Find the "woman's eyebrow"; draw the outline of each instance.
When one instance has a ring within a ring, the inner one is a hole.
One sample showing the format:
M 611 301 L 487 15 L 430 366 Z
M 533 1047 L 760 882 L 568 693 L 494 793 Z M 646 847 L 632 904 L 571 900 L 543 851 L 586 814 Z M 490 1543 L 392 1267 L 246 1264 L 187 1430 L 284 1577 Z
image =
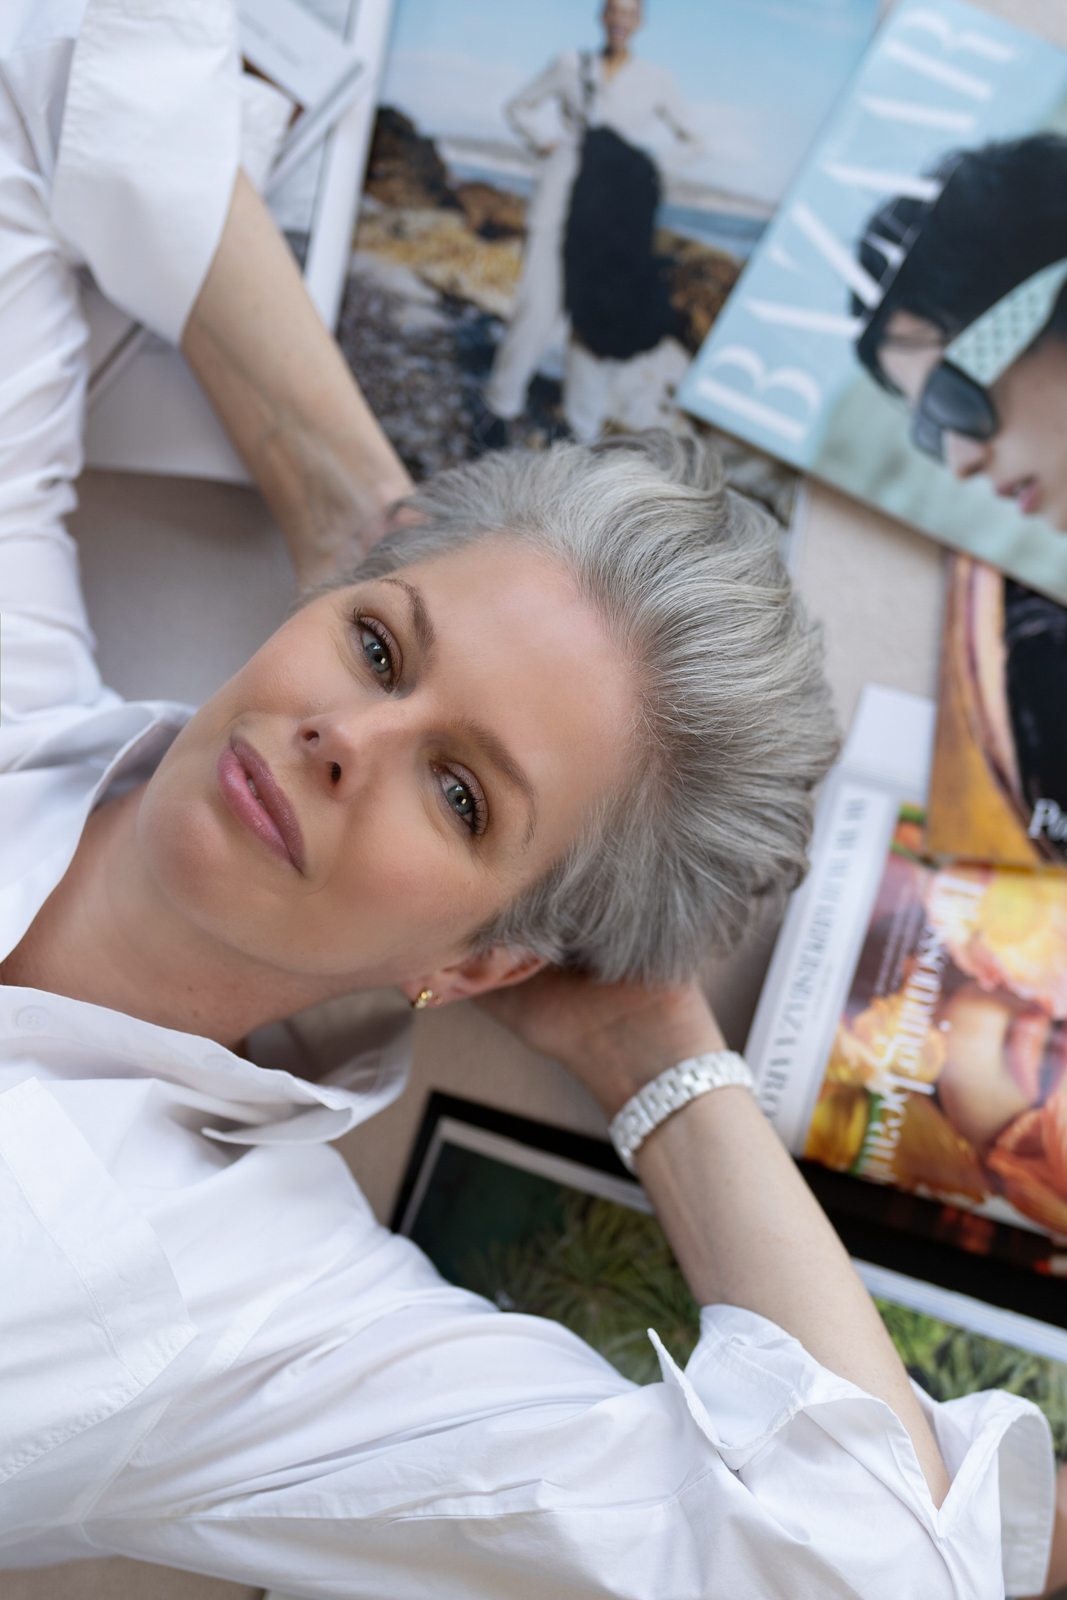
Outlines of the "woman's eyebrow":
M 401 588 L 406 595 L 409 603 L 412 628 L 424 654 L 428 659 L 435 652 L 437 640 L 435 630 L 424 600 L 419 590 L 405 580 L 394 577 L 384 577 L 380 582 Z

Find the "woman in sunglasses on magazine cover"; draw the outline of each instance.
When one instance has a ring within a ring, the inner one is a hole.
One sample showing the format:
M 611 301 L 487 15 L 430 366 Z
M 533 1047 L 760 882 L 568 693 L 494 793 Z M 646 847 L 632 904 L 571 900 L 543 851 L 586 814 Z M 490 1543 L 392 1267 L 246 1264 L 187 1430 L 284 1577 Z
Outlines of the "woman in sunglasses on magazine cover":
M 803 870 L 811 797 L 835 744 L 817 650 L 760 514 L 724 489 L 701 451 L 663 437 L 489 458 L 414 492 L 309 303 L 289 253 L 240 167 L 240 87 L 233 18 L 222 0 L 60 1 L 6 9 L 0 22 L 0 600 L 3 619 L 0 742 L 0 1332 L 0 1564 L 11 1569 L 115 1552 L 304 1595 L 723 1597 L 977 1597 L 1035 1593 L 1067 1573 L 1054 1525 L 1055 1476 L 1047 1426 L 1032 1405 L 995 1391 L 936 1406 L 911 1388 L 865 1289 L 768 1124 L 690 974 L 708 948 L 736 940 L 752 897 L 788 888 Z M 638 1389 L 551 1320 L 508 1314 L 444 1282 L 411 1244 L 377 1226 L 351 1174 L 327 1143 L 398 1094 L 404 1076 L 386 1049 L 321 1084 L 255 1066 L 239 1052 L 249 1030 L 319 999 L 387 983 L 420 1005 L 476 996 L 529 1043 L 570 1067 L 598 1099 L 656 1208 L 702 1310 L 700 1342 L 684 1373 L 663 1352 L 663 1382 Z M 279 518 L 307 592 L 291 619 L 203 708 L 123 702 L 98 681 L 70 538 L 87 362 L 76 270 L 86 267 L 121 308 L 182 348 Z
M 934 202 L 903 196 L 887 202 L 872 216 L 859 246 L 859 260 L 886 292 L 857 343 L 857 357 L 881 386 L 904 397 L 912 410 L 912 442 L 941 461 L 959 478 L 985 475 L 998 495 L 1012 500 L 1023 514 L 1040 516 L 1064 533 L 1067 528 L 1067 138 L 1046 134 L 949 155 L 932 176 L 942 185 Z M 865 308 L 854 299 L 855 315 Z

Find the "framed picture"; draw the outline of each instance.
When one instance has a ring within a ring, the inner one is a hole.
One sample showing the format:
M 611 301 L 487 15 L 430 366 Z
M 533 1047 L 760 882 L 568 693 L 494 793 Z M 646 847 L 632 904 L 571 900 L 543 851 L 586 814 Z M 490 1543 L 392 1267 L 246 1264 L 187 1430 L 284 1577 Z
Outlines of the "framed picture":
M 654 1325 L 674 1358 L 684 1363 L 697 1340 L 697 1310 L 641 1187 L 626 1173 L 610 1144 L 435 1092 L 430 1099 L 394 1212 L 393 1227 L 418 1243 L 446 1278 L 481 1293 L 502 1308 L 553 1317 L 577 1332 L 629 1378 L 645 1383 L 659 1376 L 659 1364 L 645 1330 Z
M 431 1093 L 394 1210 L 391 1226 L 417 1243 L 446 1279 L 487 1297 L 503 1310 L 553 1317 L 580 1335 L 626 1376 L 638 1382 L 657 1381 L 661 1372 L 646 1331 L 654 1326 L 675 1360 L 684 1365 L 698 1336 L 698 1310 L 641 1186 L 625 1172 L 609 1143 L 436 1092 Z M 939 1400 L 986 1387 L 1001 1387 L 1033 1399 L 1048 1415 L 1061 1457 L 1067 1453 L 1067 1330 L 1049 1315 L 1063 1296 L 1059 1283 L 992 1257 L 977 1257 L 946 1237 L 913 1237 L 895 1220 L 861 1203 L 873 1186 L 817 1170 L 807 1176 L 845 1240 L 911 1375 Z M 917 1272 L 941 1268 L 943 1281 L 933 1282 L 902 1270 L 910 1252 Z M 984 1283 L 1007 1304 L 991 1303 L 977 1292 Z M 1013 1298 L 1032 1314 L 1022 1314 L 1009 1303 Z M 1025 1299 L 1034 1287 L 1046 1295 Z

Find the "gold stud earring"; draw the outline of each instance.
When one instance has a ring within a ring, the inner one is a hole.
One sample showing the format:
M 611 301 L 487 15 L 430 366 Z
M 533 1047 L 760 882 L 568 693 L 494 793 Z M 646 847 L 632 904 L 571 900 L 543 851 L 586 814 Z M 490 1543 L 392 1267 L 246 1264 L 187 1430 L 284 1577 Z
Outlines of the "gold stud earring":
M 434 998 L 434 993 L 432 989 L 428 988 L 424 988 L 419 993 L 417 997 L 411 1001 L 412 1009 L 420 1010 L 425 1008 L 430 1005 Z

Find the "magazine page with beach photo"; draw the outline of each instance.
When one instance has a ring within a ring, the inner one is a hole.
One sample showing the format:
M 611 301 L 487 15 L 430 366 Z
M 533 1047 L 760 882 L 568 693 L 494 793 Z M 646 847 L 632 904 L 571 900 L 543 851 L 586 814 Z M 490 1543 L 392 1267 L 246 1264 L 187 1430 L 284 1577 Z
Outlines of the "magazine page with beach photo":
M 674 394 L 833 103 L 860 58 L 877 22 L 880 0 L 656 0 L 645 9 L 637 0 L 549 0 L 501 7 L 486 0 L 397 0 L 339 338 L 354 371 L 399 453 L 416 478 L 508 442 L 537 448 L 567 436 L 588 442 L 610 431 L 695 427 L 674 405 Z M 723 440 L 728 478 L 789 523 L 797 474 L 734 440 Z
M 935 857 L 961 857 L 1023 867 L 1067 867 L 1067 675 L 1067 607 L 1029 589 L 986 564 L 958 555 L 950 561 L 944 606 L 937 725 L 927 822 L 927 850 Z
M 639 1383 L 657 1382 L 662 1370 L 646 1330 L 654 1326 L 673 1360 L 684 1366 L 697 1341 L 699 1312 L 642 1188 L 621 1167 L 611 1145 L 460 1098 L 431 1094 L 396 1207 L 392 1225 L 417 1243 L 446 1279 L 487 1297 L 502 1309 L 554 1318 L 584 1339 L 625 1376 Z M 1058 1460 L 1067 1459 L 1067 1330 L 1039 1317 L 1021 1314 L 863 1258 L 853 1258 L 911 1377 L 938 1401 L 999 1387 L 1033 1400 L 1049 1419 Z
M 868 691 L 839 769 L 822 799 L 809 880 L 793 898 L 745 1052 L 758 1079 L 761 1103 L 793 1152 L 826 1168 L 974 1214 L 995 1226 L 1040 1232 L 1048 1242 L 1027 1264 L 1058 1275 L 1067 1263 L 1067 876 L 1054 870 L 1024 870 L 963 862 L 934 863 L 926 856 L 923 824 L 933 706 L 886 691 Z
M 960 0 L 899 0 L 810 152 L 680 390 L 679 399 L 691 412 L 1005 572 L 1025 586 L 1067 601 L 1067 127 L 1067 53 Z

